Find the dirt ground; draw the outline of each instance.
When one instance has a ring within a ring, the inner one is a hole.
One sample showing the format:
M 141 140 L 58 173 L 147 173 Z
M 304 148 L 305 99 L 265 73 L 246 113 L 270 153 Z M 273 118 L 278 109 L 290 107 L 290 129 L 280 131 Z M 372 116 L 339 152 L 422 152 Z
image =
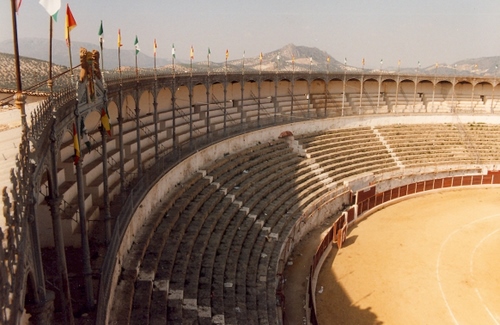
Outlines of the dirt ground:
M 500 324 L 500 278 L 497 273 L 500 266 L 500 188 L 453 190 L 427 194 L 389 206 L 370 216 L 350 229 L 345 246 L 339 251 L 333 249 L 324 264 L 319 276 L 316 296 L 319 324 Z

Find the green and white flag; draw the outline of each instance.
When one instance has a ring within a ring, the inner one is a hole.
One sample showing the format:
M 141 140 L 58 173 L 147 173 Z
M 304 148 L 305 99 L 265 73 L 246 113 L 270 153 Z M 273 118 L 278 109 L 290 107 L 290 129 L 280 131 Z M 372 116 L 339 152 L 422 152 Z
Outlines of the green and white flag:
M 57 22 L 57 17 L 59 10 L 61 6 L 61 0 L 40 0 L 39 2 L 44 8 L 51 17 Z
M 134 45 L 135 49 L 135 53 L 137 56 L 140 51 L 138 39 L 137 34 L 135 40 Z
M 174 60 L 176 56 L 175 53 L 175 47 L 173 43 L 172 46 L 172 57 Z
M 99 38 L 99 42 L 102 43 L 103 41 L 103 28 L 102 19 L 101 22 L 100 27 L 98 33 Z

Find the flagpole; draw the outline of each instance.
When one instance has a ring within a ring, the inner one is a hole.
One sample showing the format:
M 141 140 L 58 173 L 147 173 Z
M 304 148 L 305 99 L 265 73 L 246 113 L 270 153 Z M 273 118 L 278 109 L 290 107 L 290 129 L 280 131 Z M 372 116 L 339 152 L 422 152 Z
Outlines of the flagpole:
M 121 49 L 120 51 L 121 45 L 121 33 L 119 28 L 118 33 L 118 40 L 117 44 L 118 48 L 118 65 L 120 80 L 120 85 L 122 84 L 122 80 L 121 63 Z
M 49 16 L 50 23 L 49 24 L 49 64 L 48 79 L 47 83 L 49 88 L 50 95 L 52 95 L 53 89 L 52 70 L 52 49 L 53 29 L 53 20 L 52 16 Z
M 18 42 L 17 29 L 16 5 L 15 0 L 11 0 L 12 16 L 13 35 L 14 53 L 15 58 L 16 80 L 16 87 L 15 104 L 18 109 L 20 109 L 21 120 L 22 124 L 24 130 L 26 130 L 27 125 L 26 121 L 25 104 L 25 99 L 22 93 L 22 86 L 20 66 L 20 62 Z
M 103 83 L 105 83 L 104 78 L 104 67 L 103 60 L 104 56 L 103 49 L 103 40 L 102 33 L 99 38 L 100 47 L 101 65 L 102 77 Z M 101 27 L 100 32 L 104 32 L 102 30 L 102 19 L 101 21 Z
M 137 58 L 137 54 L 136 52 L 135 59 L 135 66 L 136 80 L 138 80 L 138 69 Z
M 157 78 L 157 74 L 156 59 L 156 38 L 154 41 L 154 71 L 155 81 Z
M 209 47 L 208 49 L 207 56 L 207 75 L 210 75 L 210 56 L 211 52 Z
M 70 70 L 71 76 L 72 82 L 74 77 L 73 71 L 73 68 L 71 52 L 71 44 L 70 33 L 70 29 L 69 24 L 67 27 L 66 25 L 68 36 L 68 40 L 67 38 L 68 44 L 69 57 L 70 65 Z
M 175 47 L 173 43 L 172 45 L 172 71 L 174 78 L 175 76 Z

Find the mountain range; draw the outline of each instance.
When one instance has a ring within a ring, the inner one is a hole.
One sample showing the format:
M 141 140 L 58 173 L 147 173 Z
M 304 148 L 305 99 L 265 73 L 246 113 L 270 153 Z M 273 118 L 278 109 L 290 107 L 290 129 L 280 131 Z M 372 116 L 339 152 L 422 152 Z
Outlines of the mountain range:
M 192 66 L 193 72 L 204 72 L 210 69 L 211 72 L 233 71 L 250 70 L 275 71 L 336 71 L 361 71 L 360 67 L 350 66 L 336 60 L 326 52 L 314 47 L 299 46 L 288 44 L 277 50 L 262 54 L 262 60 L 258 57 L 242 58 L 221 63 L 211 61 L 209 67 L 206 60 L 194 62 Z M 496 76 L 500 56 L 461 60 L 451 64 L 441 63 L 426 67 L 412 68 L 384 67 L 384 72 L 399 72 L 409 74 L 420 74 Z M 21 55 L 21 70 L 24 83 L 29 79 L 29 87 L 47 79 L 49 43 L 47 39 L 35 38 L 22 38 L 18 41 Z M 15 73 L 12 41 L 2 41 L 0 45 L 0 90 L 10 90 L 15 89 Z M 54 74 L 61 73 L 69 68 L 69 52 L 65 42 L 60 40 L 53 40 L 52 52 L 53 54 Z M 103 49 L 104 69 L 111 73 L 115 73 L 118 66 L 118 57 L 116 49 Z M 123 71 L 132 71 L 135 66 L 135 50 L 121 50 L 121 66 Z M 72 41 L 72 56 L 73 66 L 79 65 L 79 48 L 83 47 L 89 50 L 100 48 L 95 44 Z M 138 66 L 142 69 L 148 69 L 153 68 L 154 58 L 141 52 L 137 56 Z M 172 59 L 157 58 L 156 65 L 159 70 L 172 71 Z M 176 59 L 176 71 L 188 71 L 190 64 Z M 42 87 L 39 91 L 47 91 Z M 23 89 L 27 88 L 23 84 Z

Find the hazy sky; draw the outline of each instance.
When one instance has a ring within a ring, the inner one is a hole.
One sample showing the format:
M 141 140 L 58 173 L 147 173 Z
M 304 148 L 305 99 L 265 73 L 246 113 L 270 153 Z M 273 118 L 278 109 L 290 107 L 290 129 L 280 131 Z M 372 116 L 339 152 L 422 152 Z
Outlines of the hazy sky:
M 158 0 L 95 0 L 77 1 L 68 1 L 78 26 L 71 32 L 71 40 L 98 43 L 98 31 L 101 19 L 104 27 L 105 48 L 116 48 L 117 32 L 121 28 L 123 48 L 133 49 L 134 38 L 138 36 L 140 48 L 144 54 L 153 55 L 153 38 L 158 40 L 158 57 L 171 58 L 171 43 L 175 43 L 177 59 L 189 61 L 189 51 L 191 44 L 195 50 L 195 61 L 206 60 L 207 50 L 210 46 L 212 61 L 223 62 L 227 48 L 231 59 L 241 58 L 245 50 L 246 58 L 275 50 L 289 43 L 320 48 L 342 63 L 345 57 L 349 65 L 360 66 L 364 57 L 368 68 L 377 68 L 383 58 L 385 67 L 395 66 L 400 59 L 402 67 L 415 67 L 419 60 L 423 68 L 437 62 L 450 64 L 459 60 L 500 55 L 500 0 L 383 0 L 306 1 L 290 0 L 190 0 L 180 1 Z M 49 37 L 49 16 L 37 0 L 23 0 L 18 17 L 18 37 Z M 10 0 L 1 0 L 0 5 L 0 41 L 12 39 Z M 57 23 L 54 28 L 54 39 L 64 39 L 64 24 L 66 1 L 63 0 Z

